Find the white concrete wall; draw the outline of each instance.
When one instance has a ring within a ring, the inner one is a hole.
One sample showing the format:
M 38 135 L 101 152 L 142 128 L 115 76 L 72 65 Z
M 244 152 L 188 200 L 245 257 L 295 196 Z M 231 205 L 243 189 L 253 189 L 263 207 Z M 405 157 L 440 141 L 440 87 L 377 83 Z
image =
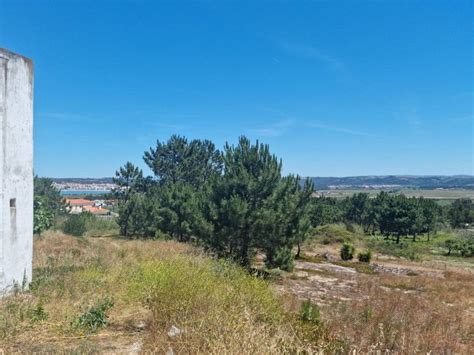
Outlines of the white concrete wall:
M 10 290 L 15 283 L 27 285 L 31 281 L 32 269 L 33 219 L 33 73 L 33 65 L 31 60 L 0 48 L 0 293 Z

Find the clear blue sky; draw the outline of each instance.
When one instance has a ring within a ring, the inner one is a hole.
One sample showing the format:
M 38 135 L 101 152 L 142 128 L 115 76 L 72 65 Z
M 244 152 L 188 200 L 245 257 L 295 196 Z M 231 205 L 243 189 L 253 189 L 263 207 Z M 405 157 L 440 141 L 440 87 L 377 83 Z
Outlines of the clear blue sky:
M 473 1 L 235 1 L 42 1 L 0 0 L 0 46 L 31 57 L 35 64 L 35 172 L 41 176 L 64 177 L 108 177 L 127 160 L 143 165 L 142 156 L 146 149 L 176 133 L 192 138 L 210 138 L 221 148 L 225 141 L 235 142 L 240 134 L 269 143 L 272 151 L 283 159 L 285 172 L 309 176 L 330 176 L 392 174 L 473 174 Z

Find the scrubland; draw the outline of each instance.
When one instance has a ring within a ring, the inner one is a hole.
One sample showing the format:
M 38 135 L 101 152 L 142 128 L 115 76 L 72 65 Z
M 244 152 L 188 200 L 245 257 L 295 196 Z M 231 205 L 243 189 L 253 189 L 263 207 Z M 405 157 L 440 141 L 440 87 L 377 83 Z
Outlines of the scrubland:
M 186 245 L 169 241 L 131 241 L 118 238 L 76 238 L 56 232 L 49 232 L 42 238 L 35 241 L 34 260 L 34 280 L 28 291 L 17 290 L 15 295 L 3 298 L 0 305 L 0 348 L 7 352 L 75 351 L 86 352 L 102 351 L 131 353 L 148 350 L 164 352 L 169 351 L 191 353 L 238 353 L 315 351 L 321 344 L 332 345 L 324 339 L 325 335 L 318 323 L 300 321 L 297 314 L 287 312 L 267 281 L 253 276 L 246 271 L 228 262 L 215 260 Z
M 126 240 L 119 237 L 73 237 L 51 230 L 34 242 L 34 278 L 29 290 L 17 289 L 13 295 L 5 297 L 0 301 L 0 348 L 6 352 L 80 352 L 137 353 L 144 351 L 183 353 L 326 353 L 355 351 L 361 353 L 380 351 L 391 353 L 470 353 L 474 346 L 474 278 L 471 257 L 460 265 L 434 251 L 432 245 L 425 249 L 419 241 L 415 243 L 419 257 L 412 260 L 395 255 L 395 251 L 375 252 L 371 265 L 352 261 L 342 262 L 338 255 L 341 243 L 350 240 L 360 251 L 368 247 L 368 242 L 338 225 L 316 229 L 314 237 L 303 246 L 302 256 L 293 272 L 265 271 L 249 272 L 229 262 L 216 259 L 193 246 L 172 241 L 146 240 Z

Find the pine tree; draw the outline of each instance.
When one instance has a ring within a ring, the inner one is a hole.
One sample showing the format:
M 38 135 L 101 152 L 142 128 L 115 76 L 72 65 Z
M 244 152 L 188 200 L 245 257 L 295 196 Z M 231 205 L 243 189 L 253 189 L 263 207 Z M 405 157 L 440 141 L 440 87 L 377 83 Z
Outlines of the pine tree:
M 313 188 L 308 187 L 302 192 L 298 178 L 293 177 L 281 178 L 282 163 L 269 150 L 269 146 L 257 142 L 254 146 L 246 137 L 240 137 L 238 145 L 233 147 L 226 143 L 223 156 L 224 166 L 223 175 L 215 178 L 208 196 L 209 202 L 206 209 L 206 215 L 212 227 L 210 235 L 202 237 L 203 242 L 221 256 L 231 257 L 244 266 L 250 266 L 251 258 L 257 247 L 266 251 L 267 263 L 273 265 L 284 262 L 288 264 L 292 257 L 290 253 L 297 240 L 301 240 L 309 228 L 309 199 Z

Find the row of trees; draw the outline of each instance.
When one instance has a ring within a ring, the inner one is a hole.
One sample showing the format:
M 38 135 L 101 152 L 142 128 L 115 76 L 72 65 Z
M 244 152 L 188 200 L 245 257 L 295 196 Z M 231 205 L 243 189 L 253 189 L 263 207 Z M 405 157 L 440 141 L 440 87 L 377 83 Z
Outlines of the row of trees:
M 341 200 L 325 197 L 313 199 L 311 217 L 314 226 L 347 221 L 362 226 L 365 233 L 370 234 L 379 233 L 387 237 L 393 236 L 398 244 L 401 236 L 412 236 L 415 242 L 417 235 L 428 234 L 428 241 L 431 234 L 436 231 L 439 226 L 449 223 L 454 228 L 459 228 L 468 225 L 474 221 L 474 206 L 470 199 L 461 199 L 454 201 L 452 205 L 442 208 L 435 201 L 421 197 L 413 197 L 409 198 L 403 195 L 393 195 L 382 191 L 373 199 L 366 193 L 358 193 L 348 198 Z
M 132 164 L 128 162 L 116 172 L 115 183 L 121 187 L 116 192 L 119 199 L 119 225 L 123 234 L 130 237 L 155 237 L 164 234 L 183 242 L 192 241 L 198 242 L 219 256 L 233 259 L 245 266 L 249 266 L 252 255 L 257 249 L 265 251 L 267 265 L 274 267 L 291 268 L 293 257 L 291 250 L 306 238 L 311 227 L 310 214 L 310 202 L 313 189 L 309 182 L 302 184 L 297 175 L 282 176 L 282 163 L 275 155 L 271 154 L 268 146 L 257 142 L 253 145 L 246 137 L 241 137 L 235 146 L 226 144 L 223 151 L 219 151 L 212 142 L 205 140 L 188 140 L 183 137 L 174 135 L 166 142 L 160 142 L 144 154 L 144 160 L 153 172 L 154 177 L 144 177 L 143 172 Z

